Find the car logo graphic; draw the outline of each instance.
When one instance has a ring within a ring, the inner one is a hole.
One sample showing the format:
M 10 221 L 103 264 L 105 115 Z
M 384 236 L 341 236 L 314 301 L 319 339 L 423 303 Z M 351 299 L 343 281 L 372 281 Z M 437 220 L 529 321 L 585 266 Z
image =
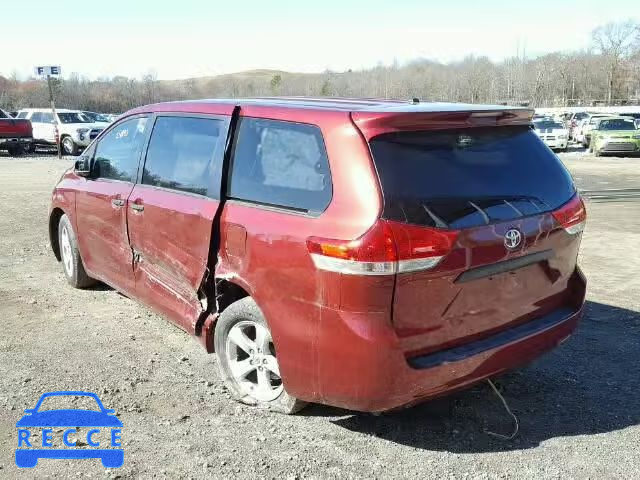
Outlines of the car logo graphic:
M 104 468 L 118 468 L 124 464 L 124 454 L 121 445 L 121 429 L 124 424 L 114 415 L 115 410 L 105 408 L 96 393 L 77 391 L 59 391 L 45 393 L 41 396 L 33 409 L 26 409 L 25 414 L 16 424 L 18 431 L 18 446 L 15 452 L 15 464 L 21 468 L 31 468 L 36 466 L 39 458 L 60 459 L 100 458 Z M 45 410 L 41 409 L 42 403 L 50 397 L 88 397 L 94 400 L 98 408 L 94 410 L 78 409 L 63 409 Z M 90 448 L 76 448 L 76 442 L 72 442 L 69 436 L 77 434 L 77 427 L 91 427 L 86 434 L 86 443 Z M 41 442 L 37 442 L 31 435 L 41 428 Z M 54 448 L 54 443 L 61 441 L 67 448 Z M 64 432 L 60 438 L 54 438 L 54 428 L 57 432 Z
M 509 249 L 513 249 L 517 248 L 520 244 L 522 240 L 522 235 L 520 231 L 516 229 L 510 229 L 505 233 L 504 238 L 504 242 L 505 246 Z

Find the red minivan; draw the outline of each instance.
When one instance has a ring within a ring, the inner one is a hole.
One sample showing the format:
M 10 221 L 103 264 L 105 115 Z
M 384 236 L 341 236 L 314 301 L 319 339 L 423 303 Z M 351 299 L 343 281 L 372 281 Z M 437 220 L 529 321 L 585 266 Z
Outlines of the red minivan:
M 531 129 L 532 110 L 498 106 L 323 98 L 268 98 L 173 102 L 140 107 L 126 113 L 94 141 L 54 188 L 49 222 L 50 242 L 71 286 L 86 287 L 99 280 L 154 309 L 200 340 L 208 352 L 215 352 L 222 377 L 238 401 L 293 414 L 307 402 L 317 402 L 362 411 L 383 411 L 411 405 L 464 387 L 532 360 L 565 340 L 574 329 L 583 309 L 586 281 L 576 263 L 586 210 L 566 169 Z

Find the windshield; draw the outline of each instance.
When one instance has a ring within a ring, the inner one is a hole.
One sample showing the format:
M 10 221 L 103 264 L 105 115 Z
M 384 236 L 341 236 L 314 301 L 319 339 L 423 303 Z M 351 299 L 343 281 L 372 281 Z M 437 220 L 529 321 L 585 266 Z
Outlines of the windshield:
M 627 120 L 625 119 L 608 119 L 606 120 L 601 120 L 598 126 L 598 130 L 635 130 L 635 125 L 632 119 Z
M 581 120 L 589 116 L 588 115 L 586 112 L 579 112 L 581 113 L 576 113 L 574 117 L 577 120 Z
M 109 122 L 109 119 L 104 115 L 99 113 L 86 111 L 84 111 L 81 113 L 91 121 L 94 122 Z
M 485 224 L 489 221 L 504 221 L 555 209 L 567 202 L 574 194 L 573 183 L 568 173 L 554 154 L 543 144 L 535 133 L 527 126 L 505 126 L 447 130 L 436 132 L 398 132 L 385 134 L 372 138 L 370 145 L 384 194 L 384 217 L 391 220 L 443 228 L 465 228 Z
M 60 122 L 64 124 L 83 123 L 90 123 L 89 119 L 78 112 L 58 112 L 57 115 Z
M 535 121 L 533 126 L 537 129 L 563 129 L 564 127 L 561 123 L 551 120 L 545 120 L 541 121 Z

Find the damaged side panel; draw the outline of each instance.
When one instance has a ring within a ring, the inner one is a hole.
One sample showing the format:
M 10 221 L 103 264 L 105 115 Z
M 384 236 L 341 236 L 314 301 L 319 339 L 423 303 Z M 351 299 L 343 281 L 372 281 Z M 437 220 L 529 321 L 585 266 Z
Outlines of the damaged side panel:
M 142 300 L 173 320 L 182 328 L 193 335 L 195 329 L 195 325 L 203 308 L 203 303 L 199 297 L 198 292 L 202 278 L 206 270 L 212 221 L 219 204 L 217 200 L 203 198 L 187 197 L 178 193 L 161 190 L 143 185 L 136 185 L 129 201 L 138 202 L 144 201 L 145 208 L 142 215 L 132 211 L 129 216 L 129 229 L 134 256 L 133 265 L 137 294 Z
M 154 129 L 158 129 L 159 143 L 171 138 L 168 147 L 162 143 L 153 154 L 154 131 L 151 137 L 144 166 L 141 170 L 137 183 L 128 199 L 128 223 L 137 296 L 144 302 L 173 321 L 190 334 L 198 334 L 202 323 L 215 305 L 211 284 L 210 249 L 217 243 L 214 225 L 222 205 L 219 197 L 223 158 L 230 117 L 226 115 L 200 115 L 158 114 L 154 119 Z M 177 179 L 171 184 L 154 180 L 150 172 L 154 167 L 149 165 L 155 159 L 155 172 Z M 165 132 L 157 119 L 165 121 L 172 116 L 183 129 L 169 129 Z M 190 187 L 191 178 L 207 184 L 206 192 Z M 217 137 L 212 140 L 209 124 L 217 125 Z M 211 158 L 207 166 L 197 162 L 203 158 Z M 149 175 L 150 181 L 143 180 L 142 175 Z M 172 156 L 172 147 L 176 152 Z M 171 168 L 162 163 L 170 164 Z

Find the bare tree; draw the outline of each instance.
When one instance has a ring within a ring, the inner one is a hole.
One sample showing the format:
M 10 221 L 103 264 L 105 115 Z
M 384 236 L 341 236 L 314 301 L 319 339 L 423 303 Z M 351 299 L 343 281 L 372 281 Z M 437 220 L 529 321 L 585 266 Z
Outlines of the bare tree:
M 640 24 L 631 20 L 620 23 L 609 23 L 603 26 L 596 28 L 592 33 L 593 42 L 606 61 L 607 85 L 607 103 L 611 104 L 615 90 L 620 87 L 620 72 L 622 69 L 624 61 L 630 56 L 634 48 L 640 41 Z

